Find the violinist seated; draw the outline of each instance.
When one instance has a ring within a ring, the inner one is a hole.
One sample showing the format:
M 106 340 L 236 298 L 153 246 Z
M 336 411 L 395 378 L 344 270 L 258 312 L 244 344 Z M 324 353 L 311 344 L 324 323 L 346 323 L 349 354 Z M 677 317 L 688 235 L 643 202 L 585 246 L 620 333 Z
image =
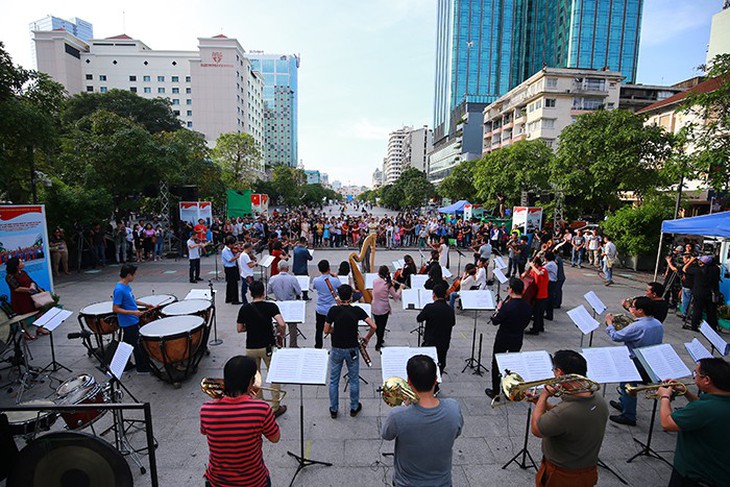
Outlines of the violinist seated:
M 470 263 L 465 265 L 465 271 L 463 275 L 460 279 L 456 280 L 450 289 L 449 298 L 449 303 L 452 309 L 455 309 L 456 302 L 459 297 L 459 291 L 466 290 L 471 290 L 478 289 L 477 279 L 476 281 L 477 267 L 473 264 Z

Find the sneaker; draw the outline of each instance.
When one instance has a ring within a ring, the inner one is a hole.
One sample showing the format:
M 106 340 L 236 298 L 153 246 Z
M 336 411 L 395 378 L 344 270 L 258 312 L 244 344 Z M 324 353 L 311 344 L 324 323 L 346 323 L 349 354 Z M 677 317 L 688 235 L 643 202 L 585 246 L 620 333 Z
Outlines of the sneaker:
M 330 410 L 330 415 L 332 419 L 336 419 L 338 415 L 338 412 L 336 411 Z
M 630 426 L 636 426 L 636 421 L 632 421 L 627 418 L 622 414 L 620 415 L 613 415 L 609 417 L 610 420 L 616 423 L 625 425 Z
M 617 410 L 622 412 L 623 410 L 622 406 L 620 402 L 615 400 L 610 400 L 609 402 L 610 406 Z
M 283 405 L 279 405 L 279 406 L 275 412 L 274 410 L 274 416 L 277 417 L 278 417 L 284 414 L 287 410 L 287 406 Z
M 353 417 L 357 416 L 362 409 L 362 404 L 360 403 L 358 403 L 358 405 L 356 409 L 351 409 L 350 412 L 350 416 Z

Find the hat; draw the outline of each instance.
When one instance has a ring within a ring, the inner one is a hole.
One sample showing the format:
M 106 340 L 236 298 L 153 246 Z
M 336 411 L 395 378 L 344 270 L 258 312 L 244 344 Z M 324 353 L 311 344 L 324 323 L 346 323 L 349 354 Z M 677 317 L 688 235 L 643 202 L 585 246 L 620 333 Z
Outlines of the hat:
M 704 255 L 699 258 L 699 260 L 704 264 L 711 264 L 713 261 L 713 257 L 709 255 Z

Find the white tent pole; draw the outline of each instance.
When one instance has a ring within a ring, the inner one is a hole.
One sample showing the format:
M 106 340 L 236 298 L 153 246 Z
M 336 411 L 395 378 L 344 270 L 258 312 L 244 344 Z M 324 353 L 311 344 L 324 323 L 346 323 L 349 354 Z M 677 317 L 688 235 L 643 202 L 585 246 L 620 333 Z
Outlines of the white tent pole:
M 661 251 L 662 247 L 664 233 L 662 232 L 660 235 L 660 241 L 658 247 L 656 263 L 655 267 L 654 278 L 653 280 L 656 281 L 657 277 L 659 264 L 661 255 Z

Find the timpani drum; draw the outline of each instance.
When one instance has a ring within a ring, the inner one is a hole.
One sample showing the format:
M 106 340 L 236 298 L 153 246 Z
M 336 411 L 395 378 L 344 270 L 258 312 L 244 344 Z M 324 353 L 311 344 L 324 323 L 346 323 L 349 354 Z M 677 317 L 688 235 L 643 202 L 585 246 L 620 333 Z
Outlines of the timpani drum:
M 163 380 L 172 383 L 175 387 L 179 387 L 180 381 L 187 378 L 191 374 L 195 372 L 205 350 L 209 330 L 203 317 L 192 315 L 182 315 L 162 318 L 152 322 L 140 329 L 140 343 L 147 355 L 149 364 L 154 374 Z
M 56 390 L 56 403 L 60 405 L 97 404 L 102 404 L 110 400 L 105 395 L 103 387 L 97 383 L 93 376 L 86 374 L 82 374 L 74 378 L 68 380 L 61 384 Z M 70 430 L 81 429 L 91 424 L 100 418 L 107 410 L 86 409 L 78 412 L 63 412 L 61 416 Z
M 119 329 L 117 318 L 113 310 L 113 301 L 105 301 L 88 305 L 80 310 L 78 318 L 81 323 L 86 326 L 89 330 L 98 335 L 106 335 L 116 333 Z
M 39 432 L 49 430 L 54 423 L 58 415 L 52 411 L 39 409 L 35 411 L 18 411 L 0 412 L 6 415 L 8 422 L 11 435 L 16 436 L 24 436 L 32 438 L 36 436 Z M 17 406 L 34 406 L 40 408 L 56 406 L 54 402 L 46 400 L 34 400 L 20 403 Z
M 160 308 L 168 305 L 177 302 L 177 298 L 173 295 L 167 294 L 154 294 L 137 298 L 138 301 L 152 305 L 154 307 L 145 311 L 140 317 L 140 327 L 144 326 L 147 324 L 160 318 Z
M 170 304 L 162 308 L 161 313 L 161 317 L 175 317 L 190 316 L 190 315 L 202 317 L 207 325 L 210 322 L 212 310 L 212 302 L 204 299 L 189 299 Z

